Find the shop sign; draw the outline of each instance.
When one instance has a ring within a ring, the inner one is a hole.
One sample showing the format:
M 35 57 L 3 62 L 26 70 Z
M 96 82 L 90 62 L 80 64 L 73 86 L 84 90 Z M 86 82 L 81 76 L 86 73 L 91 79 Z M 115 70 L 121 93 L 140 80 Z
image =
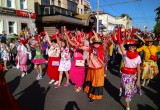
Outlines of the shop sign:
M 16 15 L 16 10 L 9 8 L 0 7 L 0 14 L 15 15 Z
M 24 11 L 20 10 L 17 10 L 17 16 L 25 17 L 30 18 L 36 19 L 34 18 L 36 18 L 36 14 L 31 12 Z

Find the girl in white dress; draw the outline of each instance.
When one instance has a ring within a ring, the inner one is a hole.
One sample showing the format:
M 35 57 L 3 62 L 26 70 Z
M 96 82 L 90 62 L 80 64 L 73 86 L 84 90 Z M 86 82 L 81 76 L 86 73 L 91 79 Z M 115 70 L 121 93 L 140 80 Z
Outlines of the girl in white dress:
M 60 86 L 63 74 L 63 72 L 65 72 L 67 80 L 66 81 L 65 85 L 63 86 L 68 86 L 69 84 L 69 75 L 68 71 L 70 70 L 71 66 L 71 61 L 69 47 L 68 42 L 65 40 L 61 40 L 60 42 L 60 40 L 57 36 L 57 40 L 60 46 L 61 46 L 60 51 L 61 51 L 61 55 L 60 64 L 58 69 L 59 73 L 59 82 L 55 88 L 59 88 Z

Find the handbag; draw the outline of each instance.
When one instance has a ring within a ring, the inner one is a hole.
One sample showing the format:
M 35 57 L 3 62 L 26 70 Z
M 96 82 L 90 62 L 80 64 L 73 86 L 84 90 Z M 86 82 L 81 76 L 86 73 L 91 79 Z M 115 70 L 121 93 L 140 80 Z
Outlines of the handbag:
M 52 66 L 59 66 L 59 61 L 52 61 Z
M 76 60 L 75 65 L 78 66 L 84 66 L 84 62 L 85 64 L 84 60 Z M 76 52 L 76 56 L 77 58 L 77 54 Z
M 159 60 L 157 59 L 159 58 L 155 55 L 151 55 L 150 58 L 151 59 L 155 61 Z
M 74 65 L 79 66 L 84 66 L 84 60 L 76 60 L 76 64 Z
M 150 49 L 148 48 L 151 55 L 150 54 L 150 59 L 156 61 L 158 61 L 158 57 L 156 55 L 152 55 Z

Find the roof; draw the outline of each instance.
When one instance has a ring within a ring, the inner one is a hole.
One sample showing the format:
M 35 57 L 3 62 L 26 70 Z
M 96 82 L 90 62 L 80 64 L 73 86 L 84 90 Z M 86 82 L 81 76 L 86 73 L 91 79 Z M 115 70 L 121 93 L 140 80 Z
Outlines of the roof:
M 81 15 L 77 15 L 74 17 L 84 20 L 84 19 L 88 19 L 88 17 L 92 14 L 79 14 Z

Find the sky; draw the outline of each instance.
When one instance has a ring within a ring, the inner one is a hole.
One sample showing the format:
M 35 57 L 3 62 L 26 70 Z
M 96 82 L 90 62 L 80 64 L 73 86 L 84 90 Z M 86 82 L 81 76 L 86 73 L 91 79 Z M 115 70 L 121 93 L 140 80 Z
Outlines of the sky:
M 99 0 L 99 5 L 100 9 L 99 10 L 103 11 L 112 15 L 116 17 L 121 15 L 123 13 L 128 14 L 132 19 L 132 23 L 133 27 L 136 27 L 142 30 L 144 30 L 144 26 L 147 26 L 147 29 L 148 31 L 153 30 L 154 27 L 156 23 L 155 19 L 156 17 L 156 12 L 154 10 L 158 7 L 160 6 L 160 0 L 128 0 Z M 97 10 L 97 6 L 96 4 L 97 0 L 87 0 L 90 2 L 92 10 L 94 11 Z M 117 4 L 124 2 L 128 2 L 130 3 L 121 4 Z M 137 2 L 132 2 L 135 1 Z M 114 4 L 116 5 L 113 5 Z

